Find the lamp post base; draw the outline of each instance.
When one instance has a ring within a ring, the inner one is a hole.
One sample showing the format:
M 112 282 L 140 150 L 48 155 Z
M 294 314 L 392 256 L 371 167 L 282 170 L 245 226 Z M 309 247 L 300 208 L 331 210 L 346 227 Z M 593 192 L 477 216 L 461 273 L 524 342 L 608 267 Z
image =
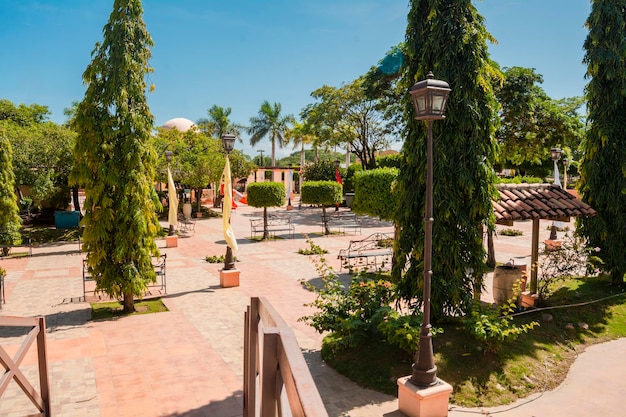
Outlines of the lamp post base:
M 166 239 L 166 247 L 168 248 L 173 247 L 177 247 L 178 245 L 178 237 L 177 235 L 173 235 L 171 236 L 167 236 Z
M 218 272 L 220 272 L 220 285 L 222 288 L 235 287 L 239 286 L 240 271 L 236 269 L 226 270 L 222 269 Z
M 444 417 L 448 416 L 449 400 L 450 395 L 453 389 L 451 385 L 437 378 L 437 384 L 426 388 L 421 388 L 410 382 L 411 376 L 405 376 L 397 380 L 398 388 L 398 409 L 409 417 Z

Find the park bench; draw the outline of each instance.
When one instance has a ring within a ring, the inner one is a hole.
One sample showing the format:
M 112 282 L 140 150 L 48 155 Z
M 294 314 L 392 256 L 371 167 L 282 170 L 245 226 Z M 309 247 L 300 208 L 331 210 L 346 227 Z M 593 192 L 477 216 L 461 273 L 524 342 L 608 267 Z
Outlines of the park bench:
M 355 213 L 351 212 L 334 212 L 330 214 L 321 214 L 323 231 L 325 234 L 327 229 L 331 231 L 334 230 L 341 233 L 346 233 L 346 229 L 352 229 L 352 234 L 361 233 L 361 224 Z
M 360 240 L 351 240 L 348 247 L 339 251 L 338 259 L 341 261 L 341 269 L 346 268 L 351 272 L 354 269 L 382 270 L 380 269 L 390 268 L 391 264 L 393 249 L 393 239 L 392 235 L 381 233 L 376 233 Z
M 195 234 L 195 227 L 196 219 L 194 219 L 190 217 L 185 217 L 183 214 L 179 213 L 178 216 L 178 229 L 179 231 L 184 233 L 189 232 L 194 232 Z
M 150 283 L 144 295 L 152 295 L 151 289 L 156 289 L 162 294 L 167 294 L 166 285 L 166 262 L 167 254 L 163 254 L 158 257 L 153 259 L 152 265 L 154 269 L 157 279 L 155 283 Z M 86 302 L 86 296 L 88 292 L 95 294 L 95 290 L 88 290 L 86 283 L 94 280 L 88 269 L 87 259 L 83 259 L 83 298 Z
M 289 218 L 272 215 L 267 215 L 267 229 L 270 236 L 274 237 L 282 232 L 286 232 L 289 238 L 293 238 L 295 227 Z M 264 219 L 262 218 L 250 220 L 251 226 L 251 234 L 252 238 L 256 238 L 259 234 L 262 236 L 264 232 Z

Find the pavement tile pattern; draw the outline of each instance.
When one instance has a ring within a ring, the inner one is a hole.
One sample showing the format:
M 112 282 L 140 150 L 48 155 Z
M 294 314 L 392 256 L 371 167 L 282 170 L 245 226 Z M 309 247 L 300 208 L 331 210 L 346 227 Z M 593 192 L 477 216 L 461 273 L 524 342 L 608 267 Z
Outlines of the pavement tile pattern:
M 134 416 L 237 417 L 242 415 L 243 343 L 244 313 L 251 297 L 265 296 L 294 331 L 330 416 L 373 417 L 404 416 L 398 411 L 396 398 L 359 387 L 324 364 L 319 353 L 322 337 L 298 319 L 312 311 L 304 305 L 314 300 L 314 295 L 302 287 L 300 280 L 319 281 L 318 274 L 310 257 L 297 254 L 297 250 L 308 248 L 307 237 L 329 251 L 326 262 L 339 272 L 337 253 L 355 239 L 360 239 L 377 232 L 393 232 L 392 224 L 365 218 L 361 234 L 321 236 L 320 209 L 304 207 L 289 211 L 278 207 L 273 213 L 290 217 L 296 228 L 295 238 L 255 242 L 250 240 L 250 219 L 263 216 L 261 210 L 240 206 L 230 220 L 239 244 L 237 268 L 241 271 L 240 287 L 221 288 L 219 284 L 219 264 L 206 263 L 205 256 L 224 254 L 225 246 L 219 217 L 197 219 L 195 232 L 180 236 L 176 248 L 165 248 L 165 240 L 159 240 L 160 251 L 167 254 L 167 295 L 163 301 L 171 311 L 107 321 L 90 321 L 89 305 L 82 300 L 82 255 L 74 242 L 35 248 L 32 257 L 0 260 L 0 265 L 9 272 L 5 280 L 6 301 L 0 314 L 10 316 L 45 316 L 47 324 L 48 360 L 53 416 L 58 417 L 117 417 Z M 569 378 L 562 388 L 535 399 L 522 400 L 517 407 L 501 407 L 498 416 L 554 416 L 613 415 L 617 402 L 604 398 L 580 407 L 581 399 L 589 394 L 589 388 L 573 383 L 574 391 L 568 386 Z M 526 239 L 498 236 L 495 243 L 498 261 L 516 260 L 516 264 L 528 262 L 530 255 L 530 223 L 516 223 L 515 228 L 526 229 Z M 14 381 L 0 400 L 0 417 L 19 417 L 36 412 Z M 602 380 L 609 372 L 623 376 L 626 366 L 613 366 L 624 362 L 610 343 L 589 348 L 612 361 L 595 377 Z M 0 328 L 0 345 L 13 355 L 26 335 L 23 328 Z M 20 368 L 38 388 L 35 351 L 28 353 Z M 465 416 L 469 413 L 489 415 L 489 410 L 456 408 L 452 406 L 449 416 Z M 584 353 L 574 366 L 585 366 L 583 359 L 589 357 L 593 365 L 596 357 Z M 483 299 L 490 301 L 489 276 Z M 595 406 L 607 413 L 588 412 Z M 618 340 L 620 350 L 624 351 L 626 343 Z M 606 383 L 607 391 L 617 389 Z

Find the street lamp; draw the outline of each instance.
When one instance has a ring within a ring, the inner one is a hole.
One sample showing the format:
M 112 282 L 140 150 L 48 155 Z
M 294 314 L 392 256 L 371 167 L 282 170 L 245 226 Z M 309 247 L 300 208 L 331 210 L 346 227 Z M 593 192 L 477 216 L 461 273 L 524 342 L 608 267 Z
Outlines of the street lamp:
M 237 136 L 230 134 L 223 134 L 221 138 L 224 151 L 227 153 L 227 159 L 229 154 L 234 148 L 234 144 Z M 225 271 L 235 269 L 235 264 L 231 247 L 227 244 L 223 270 Z M 230 215 L 230 213 L 227 214 Z
M 339 169 L 340 165 L 340 160 L 336 159 L 334 162 L 335 172 L 335 176 L 336 182 L 337 182 L 342 185 L 342 181 Z M 336 204 L 335 211 L 339 211 L 339 205 L 341 204 Z M 343 195 L 343 190 L 342 193 Z
M 288 196 L 288 201 L 287 205 L 286 210 L 293 210 L 291 199 L 292 186 L 293 172 L 292 163 L 288 163 L 288 191 L 287 189 Z
M 427 79 L 417 83 L 410 88 L 410 93 L 412 97 L 416 113 L 416 120 L 426 120 L 428 125 L 427 148 L 427 168 L 426 185 L 424 250 L 423 293 L 423 312 L 418 351 L 415 356 L 415 362 L 412 367 L 413 371 L 409 382 L 419 387 L 427 387 L 437 384 L 436 369 L 434 362 L 430 316 L 430 303 L 432 272 L 432 260 L 433 208 L 433 151 L 432 124 L 433 120 L 443 120 L 447 99 L 451 90 L 447 82 L 434 79 L 432 72 L 428 72 Z
M 550 149 L 552 159 L 554 164 L 554 184 L 559 186 L 560 188 L 561 186 L 558 170 L 558 165 L 557 163 L 560 158 L 562 151 L 560 148 L 555 147 Z
M 555 147 L 550 150 L 554 166 L 554 179 L 553 183 L 560 188 L 561 186 L 558 169 L 558 161 L 560 158 L 562 151 L 559 147 Z M 557 240 L 557 228 L 555 223 L 553 220 L 550 233 L 549 240 Z

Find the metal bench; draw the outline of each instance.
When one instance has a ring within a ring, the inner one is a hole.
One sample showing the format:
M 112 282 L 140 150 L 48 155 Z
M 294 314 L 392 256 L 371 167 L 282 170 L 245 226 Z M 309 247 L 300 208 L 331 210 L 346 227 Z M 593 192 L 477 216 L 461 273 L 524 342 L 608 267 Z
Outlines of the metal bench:
M 333 229 L 341 233 L 346 233 L 346 229 L 352 229 L 352 234 L 361 233 L 361 224 L 356 214 L 352 212 L 334 212 L 331 214 L 321 214 L 323 231 L 325 233 L 327 229 L 332 231 Z
M 286 232 L 290 239 L 294 237 L 295 227 L 289 218 L 272 215 L 267 215 L 267 228 L 268 234 L 272 237 L 274 237 L 282 232 Z M 264 231 L 264 218 L 250 220 L 251 226 L 251 234 L 252 238 L 256 238 L 258 234 L 263 235 Z
M 166 283 L 167 285 L 166 276 L 166 262 L 167 254 L 163 254 L 157 258 L 153 258 L 154 260 L 152 264 L 156 275 L 157 280 L 156 283 L 150 283 L 144 295 L 153 295 L 150 289 L 157 289 L 162 294 L 167 294 Z M 95 294 L 95 289 L 92 291 L 87 290 L 87 287 L 86 283 L 94 280 L 89 271 L 88 267 L 87 260 L 83 258 L 83 300 L 86 301 L 87 292 Z
M 393 254 L 393 236 L 383 233 L 375 233 L 361 240 L 351 240 L 348 247 L 339 251 L 338 259 L 341 261 L 341 269 L 347 268 L 351 273 L 353 269 L 371 269 L 378 270 L 390 268 Z

